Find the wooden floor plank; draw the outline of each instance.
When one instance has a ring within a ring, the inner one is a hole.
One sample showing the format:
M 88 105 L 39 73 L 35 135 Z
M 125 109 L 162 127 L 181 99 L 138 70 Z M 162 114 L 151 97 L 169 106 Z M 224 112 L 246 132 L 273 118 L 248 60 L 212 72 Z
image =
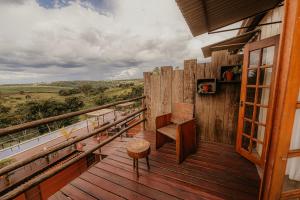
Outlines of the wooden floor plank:
M 171 178 L 166 176 L 162 176 L 158 174 L 152 172 L 152 170 L 151 169 L 149 173 L 147 170 L 140 169 L 140 173 L 143 177 L 148 175 L 154 181 L 158 183 L 169 185 L 174 189 L 179 190 L 183 190 L 191 194 L 194 194 L 198 196 L 198 199 L 210 199 L 208 200 L 215 199 L 224 199 L 224 197 L 221 198 L 219 194 L 214 193 L 212 194 L 208 192 L 205 192 L 205 188 L 204 190 L 201 186 L 196 186 L 191 184 L 182 182 L 182 180 L 179 180 Z M 132 172 L 132 167 L 128 165 L 122 163 L 109 158 L 102 162 L 118 167 L 118 168 Z
M 89 194 L 82 191 L 70 184 L 67 185 L 61 189 L 61 192 L 65 195 L 71 198 L 72 199 L 80 200 L 84 200 L 88 199 L 91 200 L 95 200 L 97 199 L 93 197 L 89 195 Z
M 240 187 L 241 184 L 245 184 L 245 182 L 235 177 L 229 176 L 224 173 L 220 173 L 218 174 L 214 173 L 210 173 L 206 171 L 195 170 L 190 168 L 185 167 L 183 168 L 179 165 L 170 164 L 171 162 L 170 160 L 166 159 L 162 159 L 156 160 L 155 158 L 151 157 L 150 156 L 150 161 L 152 165 L 161 169 L 165 169 L 188 176 L 194 177 L 207 180 L 212 183 L 215 184 L 225 185 L 225 187 L 239 188 L 243 189 L 245 189 Z M 114 153 L 113 155 L 118 155 L 129 160 L 126 161 L 126 163 L 130 163 L 130 159 L 125 152 L 118 151 L 118 153 Z M 250 193 L 255 192 L 257 192 L 257 184 L 253 183 L 253 187 L 245 188 L 246 191 L 250 191 Z M 138 162 L 143 163 L 143 167 L 146 167 L 146 163 L 145 160 L 141 160 Z M 248 185 L 252 185 L 250 184 L 247 182 Z M 246 190 L 249 189 L 251 190 Z
M 106 147 L 107 157 L 84 173 L 79 177 L 66 186 L 58 193 L 51 197 L 52 199 L 63 198 L 70 198 L 75 200 L 90 199 L 192 199 L 218 200 L 225 199 L 237 199 L 248 200 L 257 199 L 259 186 L 259 178 L 255 166 L 235 152 L 235 148 L 233 146 L 216 143 L 200 143 L 195 154 L 189 156 L 181 165 L 176 164 L 175 143 L 169 143 L 157 150 L 155 148 L 155 133 L 151 132 L 145 132 L 134 137 L 147 139 L 151 143 L 150 170 L 148 170 L 145 159 L 139 159 L 139 166 L 140 178 L 137 177 L 132 165 L 132 159 L 128 157 L 126 149 L 126 142 L 131 140 L 131 138 L 118 139 Z
M 119 196 L 125 197 L 126 199 L 143 200 L 148 200 L 152 198 L 147 197 L 144 195 L 143 194 L 142 196 L 143 192 L 141 192 L 142 194 L 140 194 L 133 190 L 128 190 L 126 187 L 126 185 L 124 185 L 125 187 L 124 187 L 120 184 L 115 183 L 110 181 L 110 179 L 105 179 L 89 172 L 87 173 L 82 174 L 81 178 L 87 181 L 92 180 L 95 185 L 105 190 L 109 190 L 113 193 Z
M 71 185 L 79 189 L 84 192 L 89 194 L 95 198 L 100 199 L 105 199 L 118 200 L 125 199 L 125 198 L 118 196 L 110 192 L 96 186 L 92 183 L 93 181 L 94 180 L 90 180 L 90 182 L 84 180 L 79 177 L 80 178 L 78 178 L 71 182 Z M 113 191 L 113 188 L 112 189 Z
M 67 197 L 69 196 L 64 195 L 63 192 L 59 191 L 53 195 L 49 198 L 47 199 L 50 200 L 69 200 L 71 199 Z
M 181 193 L 177 191 L 173 190 L 175 189 L 165 184 L 161 184 L 158 182 L 152 180 L 154 179 L 142 176 L 141 175 L 138 179 L 134 171 L 130 172 L 123 169 L 107 163 L 105 162 L 101 162 L 96 165 L 97 168 L 113 173 L 128 179 L 131 180 L 137 181 L 137 182 L 146 186 L 148 185 L 149 186 L 156 190 L 160 191 L 164 196 L 165 197 L 160 199 L 183 199 L 178 197 L 182 196 L 181 195 Z
M 110 181 L 119 183 L 125 187 L 130 190 L 133 190 L 150 198 L 155 199 L 174 199 L 174 196 L 165 193 L 160 190 L 155 189 L 155 186 L 153 189 L 152 185 L 146 185 L 142 183 L 144 182 L 134 176 L 131 177 L 133 178 L 128 178 L 123 176 L 119 176 L 118 174 L 108 171 L 103 168 L 101 168 L 95 167 L 88 171 L 95 174 L 98 176 L 104 177 L 109 179 Z M 116 169 L 119 171 L 127 170 L 123 168 L 123 166 L 120 168 L 114 168 L 115 166 L 111 169 Z M 107 164 L 111 164 L 110 162 L 106 162 Z M 130 170 L 127 169 L 129 172 L 130 175 Z M 119 173 L 123 175 L 125 174 L 123 173 Z M 140 174 L 143 175 L 143 174 L 144 173 Z M 157 179 L 154 180 L 157 181 Z
M 183 174 L 181 170 L 172 170 L 168 168 L 164 168 L 163 166 L 155 166 L 152 162 L 151 168 L 151 172 L 153 172 L 165 176 L 179 180 L 181 180 L 185 183 L 188 183 L 196 185 L 200 185 L 204 187 L 212 192 L 216 193 L 220 192 L 223 194 L 229 194 L 236 197 L 238 196 L 241 197 L 245 196 L 245 192 L 239 190 L 244 188 L 237 184 L 234 186 L 230 186 L 233 184 L 228 182 L 227 186 L 225 181 L 222 185 L 216 180 L 218 179 L 210 179 L 200 178 L 194 175 L 189 175 L 184 173 Z M 123 157 L 114 156 L 110 156 L 110 158 L 115 159 L 120 162 L 126 163 L 126 164 L 130 165 L 131 161 L 130 160 Z M 140 169 L 142 169 L 146 170 L 147 168 L 146 163 L 140 162 Z M 247 191 L 250 194 L 256 191 L 251 190 L 251 192 Z M 248 189 L 250 189 L 250 187 L 245 187 Z

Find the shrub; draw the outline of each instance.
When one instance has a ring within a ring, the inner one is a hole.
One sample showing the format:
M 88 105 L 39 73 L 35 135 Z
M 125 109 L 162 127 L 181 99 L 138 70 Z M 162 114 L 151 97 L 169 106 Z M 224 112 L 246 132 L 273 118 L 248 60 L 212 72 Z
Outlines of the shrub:
M 112 98 L 102 95 L 100 95 L 100 96 L 96 98 L 95 103 L 95 104 L 100 105 L 102 105 L 110 103 L 115 100 L 112 99 Z
M 58 92 L 60 96 L 69 96 L 74 94 L 78 94 L 82 92 L 80 91 L 82 90 L 75 88 L 71 89 L 62 89 L 58 91 L 60 92 Z

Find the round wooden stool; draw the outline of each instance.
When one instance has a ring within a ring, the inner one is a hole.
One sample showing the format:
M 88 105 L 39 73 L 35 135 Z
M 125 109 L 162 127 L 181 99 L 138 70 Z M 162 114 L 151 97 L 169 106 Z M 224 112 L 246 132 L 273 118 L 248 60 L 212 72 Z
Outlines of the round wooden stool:
M 133 168 L 137 167 L 136 168 L 136 172 L 138 177 L 139 177 L 138 166 L 138 159 L 142 158 L 146 158 L 147 164 L 148 169 L 150 169 L 149 160 L 148 155 L 149 155 L 151 150 L 150 145 L 151 144 L 147 141 L 142 139 L 135 139 L 127 143 L 127 152 L 130 157 L 133 158 Z

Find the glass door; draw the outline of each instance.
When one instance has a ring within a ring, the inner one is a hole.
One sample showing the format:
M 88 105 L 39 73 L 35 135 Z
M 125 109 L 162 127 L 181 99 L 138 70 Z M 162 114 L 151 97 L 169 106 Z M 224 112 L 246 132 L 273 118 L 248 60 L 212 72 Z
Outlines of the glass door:
M 237 140 L 236 147 L 237 151 L 246 158 L 255 163 L 261 166 L 264 164 L 266 155 L 271 123 L 271 114 L 273 105 L 274 91 L 273 85 L 276 65 L 277 51 L 279 36 L 275 36 L 270 38 L 256 42 L 250 43 L 245 46 L 241 93 Z

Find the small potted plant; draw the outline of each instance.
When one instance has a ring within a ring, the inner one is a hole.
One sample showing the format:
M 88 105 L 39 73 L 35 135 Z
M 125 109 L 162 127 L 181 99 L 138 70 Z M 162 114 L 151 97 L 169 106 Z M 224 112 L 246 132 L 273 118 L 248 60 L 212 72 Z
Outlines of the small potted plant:
M 209 93 L 209 85 L 208 84 L 204 84 L 202 87 L 203 92 L 207 93 L 208 91 Z
M 232 70 L 233 69 L 228 69 L 230 70 L 225 71 L 223 75 L 224 80 L 231 81 L 233 80 L 234 74 Z
M 236 65 L 233 69 L 232 67 L 232 71 L 234 75 L 235 80 L 241 80 L 241 74 L 242 70 L 241 67 L 237 66 Z

